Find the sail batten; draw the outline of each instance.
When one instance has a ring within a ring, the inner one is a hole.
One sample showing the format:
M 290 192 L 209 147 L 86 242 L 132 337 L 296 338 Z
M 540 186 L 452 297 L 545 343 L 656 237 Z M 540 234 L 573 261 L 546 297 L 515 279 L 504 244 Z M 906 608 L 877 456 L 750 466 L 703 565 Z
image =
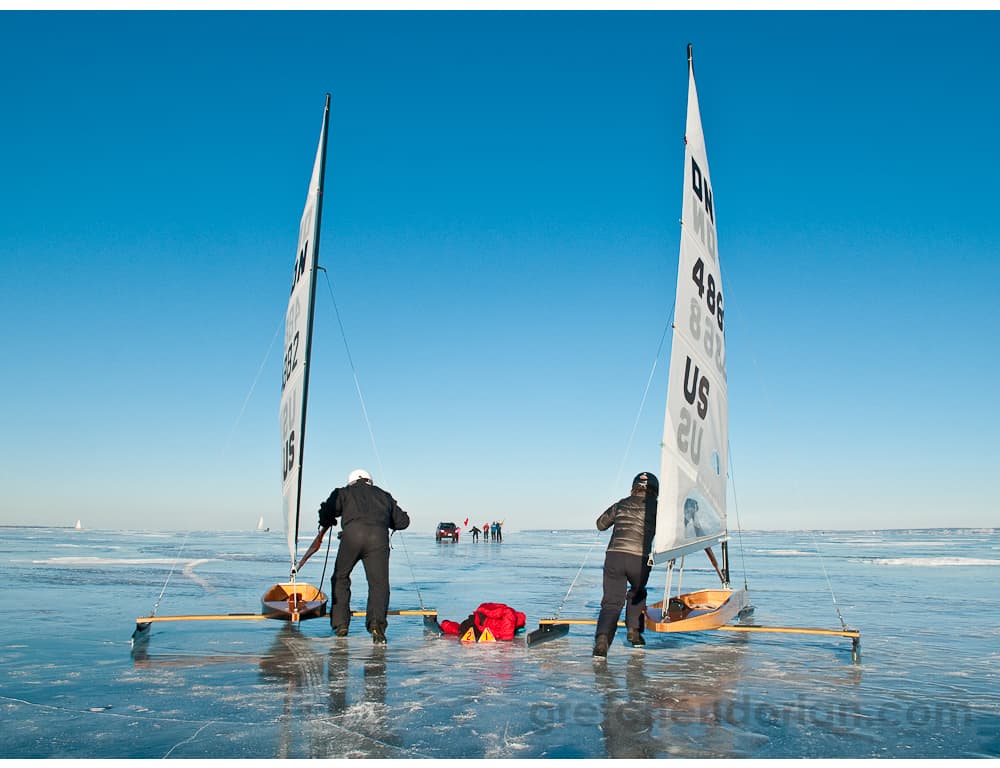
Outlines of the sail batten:
M 293 267 L 292 282 L 285 322 L 285 352 L 282 373 L 280 416 L 282 465 L 283 518 L 292 571 L 295 567 L 301 499 L 303 458 L 316 281 L 330 98 L 327 94 L 318 147 L 303 213 L 300 221 L 299 238 Z
M 726 480 L 728 468 L 728 407 L 725 346 L 725 306 L 716 232 L 716 208 L 700 116 L 691 55 L 689 47 L 689 86 L 686 124 L 681 238 L 663 438 L 661 445 L 660 489 L 657 524 L 652 553 L 654 562 L 662 562 L 717 543 L 726 537 Z

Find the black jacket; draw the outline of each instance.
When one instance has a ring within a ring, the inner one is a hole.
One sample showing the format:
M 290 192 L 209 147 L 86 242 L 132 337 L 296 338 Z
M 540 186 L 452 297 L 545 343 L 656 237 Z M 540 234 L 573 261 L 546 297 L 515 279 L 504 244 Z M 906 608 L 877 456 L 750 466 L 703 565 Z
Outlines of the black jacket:
M 357 482 L 345 487 L 335 489 L 325 502 L 321 503 L 319 511 L 319 522 L 321 527 L 326 528 L 336 524 L 337 518 L 341 518 L 341 525 L 345 528 L 352 525 L 363 525 L 378 526 L 386 529 L 403 530 L 409 526 L 410 520 L 406 512 L 400 508 L 391 495 L 382 489 L 364 482 Z
M 650 553 L 653 536 L 655 532 L 657 501 L 653 495 L 647 498 L 633 495 L 622 499 L 607 509 L 596 521 L 597 529 L 603 531 L 614 525 L 614 529 L 606 551 L 622 552 L 647 557 Z

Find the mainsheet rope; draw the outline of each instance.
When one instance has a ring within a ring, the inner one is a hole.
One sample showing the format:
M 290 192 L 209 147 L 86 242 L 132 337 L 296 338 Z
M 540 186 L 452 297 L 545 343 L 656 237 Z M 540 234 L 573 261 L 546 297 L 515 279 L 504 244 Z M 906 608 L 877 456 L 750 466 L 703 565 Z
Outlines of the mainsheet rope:
M 354 381 L 360 404 L 370 438 L 373 450 L 379 469 L 379 474 L 383 479 L 386 475 L 380 454 L 378 450 L 373 430 L 364 399 L 359 379 L 350 349 L 345 330 L 327 270 L 321 266 L 316 267 L 323 272 L 335 313 Z M 421 610 L 425 610 L 423 599 L 413 566 L 406 548 L 405 537 L 400 531 L 394 531 L 392 535 L 399 533 L 405 557 L 418 598 L 418 602 Z M 323 578 L 325 578 L 326 561 L 324 562 Z M 329 557 L 329 543 L 328 539 L 327 558 Z

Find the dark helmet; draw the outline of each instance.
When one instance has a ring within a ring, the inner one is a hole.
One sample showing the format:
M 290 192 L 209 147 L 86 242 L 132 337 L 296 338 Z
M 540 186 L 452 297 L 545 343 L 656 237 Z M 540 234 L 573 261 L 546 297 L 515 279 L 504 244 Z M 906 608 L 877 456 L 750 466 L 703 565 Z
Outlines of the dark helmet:
M 649 472 L 641 472 L 633 479 L 632 484 L 633 488 L 650 488 L 655 491 L 658 490 L 658 480 L 655 475 Z

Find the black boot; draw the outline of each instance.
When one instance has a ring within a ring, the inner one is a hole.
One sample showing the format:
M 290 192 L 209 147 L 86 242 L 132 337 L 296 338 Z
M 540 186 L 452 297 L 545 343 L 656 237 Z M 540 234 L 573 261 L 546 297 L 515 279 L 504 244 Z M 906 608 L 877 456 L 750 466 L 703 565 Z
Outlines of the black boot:
M 627 640 L 634 646 L 644 646 L 645 642 L 644 638 L 640 630 L 636 629 L 629 629 L 627 633 Z
M 607 635 L 602 634 L 596 636 L 593 652 L 593 656 L 598 657 L 606 657 L 608 652 L 609 644 L 609 640 Z

